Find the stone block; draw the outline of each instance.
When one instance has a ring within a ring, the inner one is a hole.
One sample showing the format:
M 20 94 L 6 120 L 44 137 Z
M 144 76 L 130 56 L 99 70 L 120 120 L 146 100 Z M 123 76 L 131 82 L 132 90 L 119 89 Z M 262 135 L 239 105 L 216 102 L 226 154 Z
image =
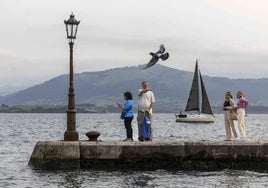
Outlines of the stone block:
M 80 145 L 79 141 L 63 141 L 61 145 L 59 146 L 61 149 L 61 158 L 64 159 L 80 159 Z
M 81 141 L 80 144 L 80 159 L 84 160 L 85 159 L 96 159 L 98 158 L 97 147 L 97 142 L 85 142 Z
M 257 142 L 235 142 L 233 145 L 233 157 L 240 160 L 246 160 L 244 159 L 250 160 L 259 158 L 261 155 L 261 148 L 259 143 Z
M 185 146 L 184 142 L 162 142 L 160 145 L 160 152 L 166 155 L 166 156 L 170 156 L 172 158 L 181 158 L 185 157 Z
M 229 142 L 223 141 L 219 141 L 221 142 L 209 142 L 209 154 L 210 158 L 215 159 L 229 159 L 233 157 L 233 143 L 228 141 Z
M 268 160 L 268 142 L 261 142 L 260 144 L 261 158 Z
M 100 159 L 117 159 L 117 146 L 116 142 L 98 142 L 97 145 L 97 158 Z
M 199 141 L 195 142 L 185 142 L 185 156 L 186 158 L 197 159 L 205 159 L 209 157 L 209 144 L 206 142 L 202 141 Z
M 136 149 L 136 153 L 137 159 L 139 159 L 144 158 L 142 159 L 151 158 L 157 157 L 160 153 L 161 151 L 160 147 L 160 144 L 156 142 L 137 142 L 136 146 L 135 144 Z
M 134 142 L 119 142 L 117 143 L 116 154 L 116 158 L 120 160 L 128 161 L 132 161 L 136 159 L 137 155 L 137 150 L 136 143 Z
M 69 142 L 65 141 L 41 141 L 36 144 L 29 162 L 29 165 L 34 166 L 35 168 L 56 169 L 77 168 L 81 167 L 80 166 L 79 159 L 80 161 L 80 153 L 79 142 L 77 141 L 73 141 Z

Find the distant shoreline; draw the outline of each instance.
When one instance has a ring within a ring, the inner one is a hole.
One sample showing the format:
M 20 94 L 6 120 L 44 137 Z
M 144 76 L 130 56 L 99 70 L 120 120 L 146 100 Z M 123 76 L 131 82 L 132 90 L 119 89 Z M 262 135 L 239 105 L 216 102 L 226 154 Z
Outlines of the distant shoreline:
M 65 106 L 57 106 L 43 105 L 45 106 L 39 105 L 15 105 L 13 106 L 4 105 L 0 106 L 0 113 L 66 113 L 67 107 Z M 77 105 L 76 109 L 77 113 L 86 114 L 105 114 L 118 113 L 118 115 L 121 111 L 118 107 L 114 106 L 100 107 L 94 106 L 94 108 L 89 108 L 88 106 L 82 105 Z M 268 106 L 249 106 L 247 110 L 248 115 L 249 114 L 268 114 Z M 154 108 L 154 113 L 157 114 L 172 114 L 179 113 L 179 109 L 166 109 Z M 214 114 L 223 114 L 222 107 L 223 106 L 216 106 L 218 107 L 213 107 L 213 110 Z

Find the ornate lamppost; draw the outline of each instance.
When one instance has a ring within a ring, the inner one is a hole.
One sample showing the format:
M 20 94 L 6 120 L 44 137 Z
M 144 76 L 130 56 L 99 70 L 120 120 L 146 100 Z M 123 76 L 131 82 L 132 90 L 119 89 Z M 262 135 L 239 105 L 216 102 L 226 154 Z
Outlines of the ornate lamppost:
M 80 22 L 75 19 L 73 13 L 72 13 L 67 21 L 65 19 L 64 22 L 66 26 L 67 38 L 68 40 L 69 38 L 70 56 L 70 64 L 69 83 L 68 103 L 67 118 L 67 129 L 65 133 L 64 134 L 64 141 L 77 141 L 79 140 L 79 136 L 77 131 L 76 130 L 76 117 L 75 100 L 73 72 L 73 51 L 74 39 L 76 39 L 76 37 L 78 26 Z

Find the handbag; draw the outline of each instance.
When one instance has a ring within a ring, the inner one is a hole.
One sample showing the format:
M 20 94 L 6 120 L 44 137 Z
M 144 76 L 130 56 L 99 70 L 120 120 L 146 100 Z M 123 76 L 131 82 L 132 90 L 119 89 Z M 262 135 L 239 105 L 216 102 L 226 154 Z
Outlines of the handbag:
M 237 113 L 237 109 L 232 109 L 230 112 L 231 118 L 234 120 L 238 120 Z
M 120 116 L 121 119 L 124 119 L 125 117 L 125 113 L 123 109 Z

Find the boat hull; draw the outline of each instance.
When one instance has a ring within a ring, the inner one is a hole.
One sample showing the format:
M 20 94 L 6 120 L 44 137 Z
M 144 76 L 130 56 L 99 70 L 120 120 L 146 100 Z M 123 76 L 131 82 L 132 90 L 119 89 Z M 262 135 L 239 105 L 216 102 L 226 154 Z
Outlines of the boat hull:
M 212 123 L 216 120 L 215 119 L 213 116 L 205 115 L 188 115 L 186 116 L 176 115 L 176 122 L 192 123 Z

